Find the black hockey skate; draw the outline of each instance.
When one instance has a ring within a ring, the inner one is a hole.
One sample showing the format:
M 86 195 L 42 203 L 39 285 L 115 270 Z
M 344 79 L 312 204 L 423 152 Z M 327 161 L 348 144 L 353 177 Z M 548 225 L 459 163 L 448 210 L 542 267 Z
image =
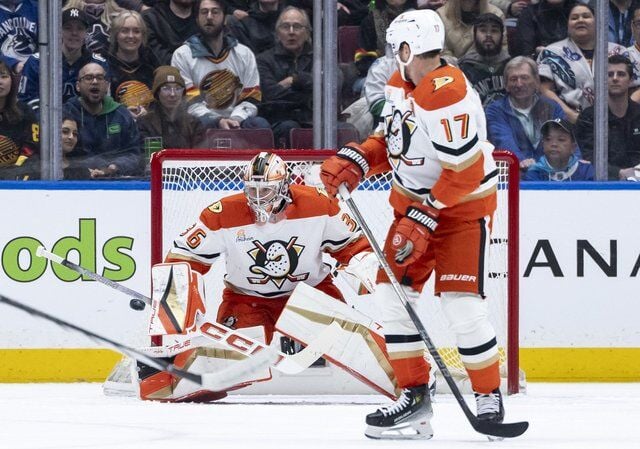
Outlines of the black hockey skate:
M 366 420 L 367 427 L 365 431 L 366 436 L 373 439 L 428 439 L 434 436 L 430 421 L 433 414 L 428 386 L 422 385 L 404 389 L 401 395 L 394 404 L 382 407 L 372 414 L 367 415 Z
M 479 420 L 499 423 L 503 422 L 505 413 L 501 393 L 499 389 L 495 389 L 490 394 L 485 394 L 475 393 L 475 397 L 477 406 L 477 416 Z

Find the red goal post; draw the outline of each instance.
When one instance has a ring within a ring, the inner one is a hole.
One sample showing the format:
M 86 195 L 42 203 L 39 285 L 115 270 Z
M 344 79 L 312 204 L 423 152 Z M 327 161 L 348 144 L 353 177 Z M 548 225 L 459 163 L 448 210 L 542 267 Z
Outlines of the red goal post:
M 260 150 L 183 149 L 179 150 L 164 150 L 154 154 L 151 163 L 151 264 L 160 263 L 174 238 L 197 218 L 202 209 L 225 196 L 242 190 L 242 173 L 246 162 Z M 519 294 L 518 247 L 519 165 L 516 157 L 507 151 L 495 151 L 494 156 L 498 164 L 499 175 L 498 190 L 498 209 L 494 217 L 491 245 L 492 252 L 487 290 L 492 320 L 497 333 L 501 356 L 501 372 L 503 390 L 510 394 L 519 393 L 525 386 L 524 374 L 519 368 Z M 352 195 L 378 241 L 382 243 L 392 216 L 391 208 L 386 200 L 391 184 L 389 173 L 366 179 Z M 431 297 L 419 302 L 417 312 L 462 389 L 469 391 L 468 382 L 455 348 L 455 341 L 448 331 L 437 302 Z M 332 150 L 272 150 L 289 163 L 293 182 L 318 184 L 318 164 L 336 152 Z M 223 269 L 217 269 L 207 282 L 212 291 L 221 291 Z M 433 286 L 428 283 L 422 296 L 429 296 Z

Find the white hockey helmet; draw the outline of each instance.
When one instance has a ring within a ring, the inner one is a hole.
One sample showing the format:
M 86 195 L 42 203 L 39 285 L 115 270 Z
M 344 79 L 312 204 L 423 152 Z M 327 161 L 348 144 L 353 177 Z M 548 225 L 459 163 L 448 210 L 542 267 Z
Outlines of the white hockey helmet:
M 255 215 L 256 222 L 261 223 L 277 221 L 277 216 L 291 200 L 289 193 L 290 174 L 286 164 L 278 155 L 268 152 L 259 152 L 247 165 L 243 176 L 244 186 L 244 192 L 250 207 Z
M 445 41 L 445 32 L 444 25 L 438 13 L 432 10 L 425 9 L 423 10 L 413 10 L 402 13 L 394 19 L 387 29 L 386 34 L 386 40 L 392 51 L 399 65 L 400 72 L 403 79 L 407 81 L 405 74 L 405 67 L 410 64 L 416 54 L 417 55 L 436 50 L 443 50 Z M 410 53 L 407 61 L 402 61 L 399 54 L 401 46 L 404 42 L 408 45 Z

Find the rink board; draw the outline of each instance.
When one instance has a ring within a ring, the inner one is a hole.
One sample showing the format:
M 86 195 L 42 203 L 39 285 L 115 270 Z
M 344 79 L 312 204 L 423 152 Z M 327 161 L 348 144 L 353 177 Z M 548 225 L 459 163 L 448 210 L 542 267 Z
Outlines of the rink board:
M 640 198 L 640 185 L 599 183 L 574 185 L 569 189 L 531 184 L 521 192 L 520 254 L 521 298 L 520 326 L 521 364 L 529 380 L 640 380 L 640 334 L 637 319 L 640 314 L 640 304 L 637 300 L 637 280 L 640 261 L 640 240 L 637 236 L 640 208 L 632 207 Z M 78 251 L 83 264 L 134 289 L 149 292 L 149 193 L 147 183 L 107 183 L 98 185 L 91 183 L 34 183 L 3 183 L 0 187 L 0 199 L 7 207 L 0 230 L 2 265 L 0 272 L 0 293 L 18 299 L 101 334 L 133 346 L 143 344 L 147 315 L 129 310 L 127 298 L 91 281 L 75 280 L 70 270 L 41 265 L 29 255 L 39 243 L 47 247 L 80 248 L 68 254 L 71 260 L 78 261 Z M 96 350 L 94 342 L 2 306 L 3 325 L 0 329 L 0 382 L 102 380 L 118 356 L 107 350 Z

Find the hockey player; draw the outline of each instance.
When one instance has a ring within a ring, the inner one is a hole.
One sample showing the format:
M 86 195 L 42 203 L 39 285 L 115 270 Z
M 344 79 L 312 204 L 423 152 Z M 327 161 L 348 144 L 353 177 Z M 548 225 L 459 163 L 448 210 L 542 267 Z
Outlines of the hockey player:
M 436 272 L 435 293 L 440 296 L 443 311 L 457 339 L 457 346 L 475 392 L 479 419 L 502 422 L 504 413 L 500 391 L 499 358 L 496 335 L 489 321 L 484 291 L 492 215 L 496 207 L 497 170 L 492 155 L 493 146 L 486 141 L 485 117 L 479 97 L 460 70 L 444 62 L 440 56 L 445 38 L 443 23 L 437 14 L 429 9 L 402 13 L 388 27 L 386 39 L 392 48 L 398 68 L 385 87 L 385 102 L 378 129 L 361 144 L 349 143 L 321 165 L 321 178 L 329 194 L 336 195 L 339 184 L 346 184 L 349 190 L 354 190 L 364 177 L 391 170 L 394 181 L 389 200 L 395 212 L 395 218 L 388 232 L 384 250 L 392 270 L 413 301 L 419 294 L 432 272 Z M 372 438 L 430 438 L 433 432 L 429 423 L 432 410 L 427 388 L 429 369 L 424 357 L 424 345 L 417 330 L 384 274 L 379 272 L 375 294 L 382 312 L 382 323 L 391 363 L 403 391 L 397 402 L 368 415 L 366 435 Z M 414 433 L 398 435 L 413 428 Z
M 166 264 L 186 262 L 194 272 L 204 275 L 221 256 L 225 256 L 226 271 L 222 301 L 217 312 L 217 322 L 236 329 L 263 326 L 266 343 L 271 341 L 277 320 L 296 285 L 303 282 L 342 302 L 342 295 L 333 282 L 329 266 L 323 262 L 323 253 L 328 253 L 342 264 L 348 264 L 355 255 L 359 258 L 371 251 L 369 242 L 343 220 L 337 201 L 329 197 L 323 189 L 300 185 L 290 185 L 288 168 L 280 156 L 262 151 L 248 163 L 244 176 L 244 192 L 225 197 L 204 209 L 196 222 L 177 238 L 165 260 Z M 207 400 L 221 397 L 204 391 L 179 394 L 169 393 L 178 380 L 169 374 L 144 367 L 140 373 L 140 390 L 142 399 L 181 400 Z M 192 352 L 178 355 L 174 362 L 178 365 L 192 363 L 198 355 Z M 205 301 L 199 299 L 192 302 L 204 315 Z M 154 291 L 161 287 L 154 276 Z M 205 296 L 196 284 L 198 298 Z M 170 321 L 160 316 L 159 320 Z

